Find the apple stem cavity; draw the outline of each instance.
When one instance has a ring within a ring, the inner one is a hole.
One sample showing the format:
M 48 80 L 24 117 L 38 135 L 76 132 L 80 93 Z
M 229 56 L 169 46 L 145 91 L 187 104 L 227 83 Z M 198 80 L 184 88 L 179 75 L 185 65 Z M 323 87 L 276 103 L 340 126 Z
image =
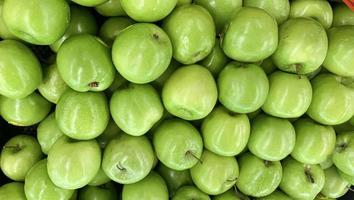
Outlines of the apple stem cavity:
M 127 169 L 123 167 L 122 168 L 120 161 L 116 166 L 119 170 L 124 171 Z
M 295 64 L 295 71 L 298 77 L 298 79 L 301 79 L 300 71 L 301 69 L 301 65 L 299 64 Z
M 190 155 L 196 159 L 201 163 L 199 164 L 203 164 L 203 161 L 199 158 L 192 153 L 194 152 L 188 151 L 184 154 L 187 156 Z
M 264 164 L 267 168 L 268 167 L 272 165 L 272 162 L 267 160 L 264 160 Z
M 91 82 L 93 83 L 89 83 L 88 86 L 92 88 L 95 88 L 99 86 L 99 83 L 97 82 Z
M 305 168 L 304 172 L 308 180 L 312 185 L 313 183 L 314 185 L 315 181 L 310 171 L 311 167 L 310 169 L 310 166 L 306 165 Z
M 347 148 L 348 144 L 347 143 L 343 143 L 341 144 L 336 146 L 338 150 L 339 153 L 342 152 Z
M 3 146 L 3 149 L 12 149 L 16 152 L 18 152 L 23 149 L 19 146 L 21 145 L 16 144 L 18 145 L 11 145 Z

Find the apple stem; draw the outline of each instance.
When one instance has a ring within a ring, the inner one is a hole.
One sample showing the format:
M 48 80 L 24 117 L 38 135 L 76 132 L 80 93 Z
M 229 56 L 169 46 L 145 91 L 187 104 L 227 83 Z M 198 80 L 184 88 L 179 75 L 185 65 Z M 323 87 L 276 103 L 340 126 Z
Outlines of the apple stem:
M 203 161 L 192 153 L 191 151 L 187 151 L 186 154 L 186 155 L 190 155 L 196 159 L 201 163 L 199 164 L 203 164 Z
M 3 146 L 3 149 L 13 149 L 17 151 L 20 151 L 21 149 L 21 148 L 18 144 L 16 145 L 11 145 Z
M 315 182 L 314 178 L 313 178 L 311 173 L 310 172 L 310 166 L 306 165 L 305 170 L 305 174 L 307 178 L 310 183 L 314 184 Z
M 116 166 L 119 170 L 123 171 L 126 170 L 123 166 L 122 168 L 120 161 Z
M 273 163 L 271 161 L 265 160 L 264 159 L 264 163 L 266 167 L 268 167 Z
M 295 71 L 299 79 L 301 79 L 301 75 L 299 74 L 301 66 L 300 64 L 295 64 Z
M 94 87 L 98 87 L 99 85 L 99 83 L 97 82 L 91 82 L 93 83 L 89 83 L 88 86 L 94 88 Z

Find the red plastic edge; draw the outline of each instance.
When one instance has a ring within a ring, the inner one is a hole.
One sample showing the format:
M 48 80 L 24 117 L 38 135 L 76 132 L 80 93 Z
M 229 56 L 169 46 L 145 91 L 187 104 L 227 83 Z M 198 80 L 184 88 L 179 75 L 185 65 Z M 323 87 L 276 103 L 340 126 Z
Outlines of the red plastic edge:
M 353 11 L 354 11 L 354 0 L 343 0 L 344 3 Z

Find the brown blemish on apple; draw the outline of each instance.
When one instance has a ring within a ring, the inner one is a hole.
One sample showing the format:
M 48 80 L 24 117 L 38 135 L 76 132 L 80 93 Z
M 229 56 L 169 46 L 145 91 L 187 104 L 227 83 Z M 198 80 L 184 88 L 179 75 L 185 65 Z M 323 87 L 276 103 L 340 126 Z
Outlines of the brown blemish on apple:
M 159 35 L 155 33 L 152 35 L 154 39 L 158 40 L 159 39 Z
M 92 88 L 100 87 L 99 86 L 99 82 L 91 82 L 93 83 L 89 83 L 88 86 Z

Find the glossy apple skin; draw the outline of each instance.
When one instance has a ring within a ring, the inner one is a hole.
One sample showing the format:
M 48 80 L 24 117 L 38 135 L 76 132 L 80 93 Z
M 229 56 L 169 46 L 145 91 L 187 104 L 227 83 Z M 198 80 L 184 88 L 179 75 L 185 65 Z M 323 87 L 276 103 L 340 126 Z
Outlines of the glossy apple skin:
M 254 7 L 262 9 L 266 11 L 275 18 L 278 24 L 282 24 L 285 20 L 287 20 L 289 15 L 290 9 L 290 5 L 288 0 L 271 0 L 267 1 L 251 0 L 244 0 L 243 3 L 244 6 L 249 7 Z
M 55 113 L 53 113 L 49 115 L 38 125 L 37 132 L 37 139 L 41 147 L 41 149 L 44 154 L 48 154 L 49 151 L 53 145 L 63 134 L 63 133 L 59 128 L 57 124 L 57 122 L 55 118 Z
M 341 178 L 342 178 L 352 185 L 354 185 L 354 176 L 350 176 L 344 173 L 337 169 L 337 172 L 340 174 Z
M 50 150 L 48 154 L 47 168 L 48 174 L 52 182 L 59 187 L 66 189 L 77 189 L 82 187 L 88 184 L 95 176 L 100 168 L 101 160 L 101 151 L 98 144 L 96 140 L 80 140 L 80 141 L 71 139 L 65 136 L 63 136 L 57 140 Z
M 16 126 L 30 126 L 38 123 L 44 119 L 50 111 L 52 105 L 47 100 L 37 93 L 35 92 L 24 98 L 20 99 L 13 99 L 2 97 L 0 104 L 0 111 L 3 118 L 9 123 Z
M 5 0 L 4 2 L 2 14 L 5 23 L 10 32 L 19 38 L 30 43 L 38 45 L 50 45 L 58 39 L 63 35 L 69 23 L 70 19 L 70 10 L 69 6 L 67 2 L 62 0 L 49 0 L 45 1 L 37 0 L 24 1 L 20 0 Z
M 354 89 L 344 83 L 345 79 L 333 75 L 328 73 L 324 73 L 326 74 L 321 74 L 311 80 L 313 91 L 313 96 L 311 104 L 306 114 L 316 121 L 323 124 L 328 125 L 335 125 L 343 123 L 349 120 L 353 116 L 354 112 Z
M 54 184 L 50 179 L 47 172 L 47 161 L 48 160 L 44 159 L 35 164 L 31 169 L 26 176 L 25 181 L 24 189 L 26 196 L 27 200 L 45 200 L 50 199 L 65 200 L 69 200 L 72 195 L 73 195 L 74 191 L 72 190 L 63 189 L 55 185 Z
M 173 49 L 173 57 L 179 62 L 183 64 L 192 64 L 202 60 L 209 55 L 213 48 L 214 47 L 216 35 L 215 30 L 215 26 L 212 17 L 206 9 L 198 5 L 189 4 L 183 6 L 177 7 L 168 17 L 164 19 L 163 24 L 163 28 L 166 32 L 170 38 L 172 43 Z M 188 40 L 184 39 L 188 37 Z
M 259 198 L 256 198 L 256 200 L 294 200 L 279 190 L 275 190 L 273 193 L 267 196 Z
M 295 146 L 291 154 L 292 157 L 300 162 L 308 164 L 319 164 L 325 161 L 331 155 L 335 148 L 336 138 L 336 134 L 333 127 L 319 124 L 308 118 L 304 118 L 296 121 L 294 124 L 296 135 L 296 141 Z
M 41 151 L 40 146 L 34 137 L 27 135 L 17 135 L 9 140 L 2 149 L 1 154 L 1 169 L 4 174 L 9 178 L 15 181 L 23 181 L 26 175 L 33 165 L 41 159 L 42 155 Z
M 95 7 L 95 9 L 100 15 L 108 17 L 121 16 L 125 16 L 126 14 L 121 5 L 120 0 L 109 0 Z
M 213 195 L 212 200 L 250 200 L 246 195 L 242 194 L 234 189 L 231 189 L 219 195 L 214 196 Z
M 338 4 L 334 7 L 333 12 L 333 26 L 354 25 L 354 14 L 350 8 L 344 4 Z
M 184 185 L 191 185 L 193 184 L 189 170 L 185 170 L 179 171 L 169 168 L 161 163 L 160 163 L 157 168 L 157 172 L 161 175 L 166 182 L 169 192 L 170 196 L 172 196 L 176 193 L 177 189 Z
M 79 196 L 78 200 L 114 200 L 118 199 L 118 195 L 116 190 L 113 184 L 112 183 L 108 183 L 100 186 L 86 186 L 83 188 L 79 190 Z
M 100 186 L 107 183 L 111 181 L 111 180 L 105 173 L 102 168 L 102 165 L 101 167 L 98 172 L 97 172 L 95 176 L 88 184 L 90 186 Z
M 321 192 L 324 196 L 331 198 L 338 198 L 344 195 L 349 189 L 351 185 L 350 183 L 341 177 L 339 173 L 338 172 L 336 167 L 333 166 L 329 168 L 325 170 L 324 169 L 325 177 L 325 183 L 323 188 Z
M 312 88 L 310 82 L 306 76 L 300 76 L 279 71 L 276 71 L 269 75 L 269 92 L 266 100 L 262 107 L 263 111 L 268 114 L 276 117 L 287 118 L 296 118 L 302 116 L 306 112 L 310 105 L 312 98 Z
M 165 182 L 161 176 L 156 173 L 157 172 L 152 171 L 149 175 L 142 180 L 136 183 L 130 184 L 125 184 L 123 187 L 122 196 L 122 200 L 142 200 L 140 199 L 149 200 L 168 200 L 168 190 Z
M 106 128 L 110 118 L 108 104 L 106 98 L 104 94 L 100 92 L 87 92 L 83 93 L 72 90 L 67 90 L 62 96 L 58 103 L 56 107 L 55 114 L 56 119 L 59 127 L 62 132 L 66 135 L 72 138 L 80 140 L 87 140 L 92 139 L 102 134 L 105 129 Z
M 192 200 L 196 199 L 201 200 L 210 200 L 210 197 L 206 194 L 194 186 L 184 186 L 180 188 L 179 188 L 176 193 L 172 198 L 171 200 Z
M 83 92 L 90 91 L 102 91 L 108 88 L 112 83 L 114 79 L 116 71 L 115 70 L 111 58 L 109 49 L 100 39 L 95 36 L 87 34 L 73 35 L 62 44 L 58 52 L 56 60 L 59 72 L 62 78 L 68 86 L 77 91 Z
M 20 42 L 13 40 L 4 40 L 0 42 L 0 94 L 10 98 L 23 98 L 29 95 L 39 86 L 42 81 L 42 70 L 40 64 L 38 60 L 32 51 L 26 46 Z
M 154 158 L 154 152 L 149 140 L 144 136 L 132 136 L 125 134 L 121 134 L 119 137 L 115 138 L 109 142 L 105 149 L 103 154 L 102 167 L 107 176 L 114 181 L 123 184 L 130 184 L 135 183 L 141 180 L 147 176 L 151 170 L 153 166 Z
M 0 0 L 0 38 L 5 39 L 16 39 L 16 35 L 15 37 L 8 29 L 3 19 L 2 14 L 2 10 L 4 2 L 4 0 Z
M 294 148 L 295 144 L 296 136 L 295 130 L 292 124 L 286 119 L 282 119 L 262 114 L 253 119 L 251 126 L 251 132 L 248 144 L 248 149 L 255 155 L 265 160 L 274 161 L 278 161 L 283 159 L 291 153 Z
M 82 6 L 91 7 L 97 6 L 107 1 L 108 0 L 71 0 L 74 2 Z
M 194 120 L 201 119 L 205 117 L 211 112 L 215 105 L 217 100 L 217 87 L 214 79 L 212 75 L 205 67 L 198 65 L 191 65 L 189 66 L 179 67 L 169 78 L 165 83 L 162 90 L 162 97 L 163 103 L 168 112 L 176 116 L 185 120 Z
M 2 185 L 0 188 L 0 199 L 4 199 L 19 200 L 27 200 L 24 191 L 24 184 L 19 182 L 12 182 Z
M 354 176 L 354 165 L 353 161 L 354 157 L 354 131 L 349 131 L 351 132 L 345 132 L 338 135 L 337 134 L 336 148 L 333 154 L 332 159 L 335 166 L 344 173 L 348 175 L 349 176 Z
M 279 44 L 277 49 L 272 56 L 272 60 L 277 67 L 282 70 L 288 72 L 300 74 L 305 74 L 310 73 L 314 71 L 319 68 L 325 59 L 328 47 L 328 39 L 325 30 L 320 23 L 310 18 L 294 18 L 288 20 L 279 26 Z
M 328 30 L 329 45 L 327 55 L 324 61 L 323 66 L 329 71 L 335 74 L 342 76 L 354 76 L 354 64 L 353 66 L 354 59 L 352 55 L 354 54 L 354 26 L 348 26 L 344 26 L 334 27 Z
M 313 165 L 303 164 L 289 157 L 282 161 L 283 172 L 283 176 L 282 180 L 280 184 L 280 188 L 287 194 L 291 197 L 295 199 L 314 199 L 320 192 L 324 186 L 325 182 L 325 176 L 324 172 L 319 165 Z
M 234 112 L 241 113 L 248 113 L 253 112 L 260 108 L 264 103 L 267 97 L 269 89 L 269 84 L 267 76 L 263 70 L 259 66 L 252 64 L 246 64 L 244 65 L 233 62 L 230 62 L 220 73 L 217 82 L 219 95 L 219 99 L 220 103 L 224 105 L 228 109 Z
M 235 157 L 228 157 L 220 156 L 211 152 L 205 149 L 201 158 L 202 163 L 197 163 L 194 167 L 190 169 L 192 179 L 194 183 L 199 189 L 207 194 L 212 195 L 217 195 L 221 194 L 225 192 L 234 186 L 239 175 L 239 169 L 237 161 Z
M 135 23 L 132 19 L 125 17 L 111 17 L 113 18 L 108 18 L 102 25 L 100 29 L 99 34 L 100 38 L 109 46 L 112 46 L 115 39 L 119 33 L 129 26 Z
M 110 119 L 106 128 L 104 132 L 96 138 L 97 141 L 101 148 L 102 149 L 104 149 L 111 140 L 119 136 L 122 132 L 116 124 L 113 119 Z
M 219 155 L 226 156 L 235 156 L 239 154 L 247 145 L 250 133 L 250 123 L 248 118 L 246 114 L 241 114 L 231 113 L 223 107 L 219 106 L 214 109 L 212 113 L 207 116 L 203 121 L 201 128 L 201 131 L 205 148 Z

